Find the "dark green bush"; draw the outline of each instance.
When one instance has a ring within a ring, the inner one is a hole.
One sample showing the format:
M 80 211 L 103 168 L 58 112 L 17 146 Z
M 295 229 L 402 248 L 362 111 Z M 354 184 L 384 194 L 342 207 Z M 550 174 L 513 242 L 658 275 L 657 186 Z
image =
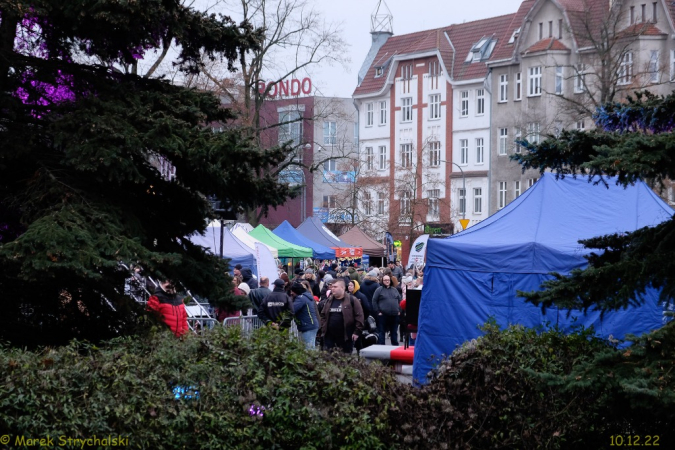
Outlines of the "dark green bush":
M 190 336 L 181 342 L 168 333 L 150 333 L 146 338 L 122 338 L 97 346 L 76 341 L 65 347 L 34 352 L 5 347 L 0 349 L 0 436 L 35 438 L 66 436 L 76 438 L 124 436 L 132 448 L 162 449 L 187 448 L 287 449 L 306 448 L 406 449 L 459 448 L 608 448 L 611 434 L 660 435 L 663 448 L 672 436 L 674 341 L 672 324 L 649 336 L 638 339 L 630 350 L 619 350 L 581 330 L 568 336 L 554 329 L 544 332 L 515 326 L 503 331 L 488 323 L 485 336 L 462 347 L 437 369 L 434 381 L 419 389 L 398 383 L 389 368 L 336 354 L 306 351 L 286 334 L 264 328 L 249 338 L 242 338 L 236 330 L 216 330 L 202 337 Z M 174 387 L 186 387 L 189 393 L 176 400 Z

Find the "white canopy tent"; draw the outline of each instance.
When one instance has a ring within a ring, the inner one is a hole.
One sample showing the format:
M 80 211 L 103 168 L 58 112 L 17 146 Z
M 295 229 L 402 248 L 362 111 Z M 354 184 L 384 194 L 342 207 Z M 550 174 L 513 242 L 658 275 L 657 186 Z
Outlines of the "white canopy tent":
M 231 231 L 236 238 L 247 246 L 254 250 L 255 250 L 255 243 L 261 243 L 267 247 L 274 258 L 278 258 L 278 249 L 263 243 L 249 235 L 242 227 L 233 227 Z

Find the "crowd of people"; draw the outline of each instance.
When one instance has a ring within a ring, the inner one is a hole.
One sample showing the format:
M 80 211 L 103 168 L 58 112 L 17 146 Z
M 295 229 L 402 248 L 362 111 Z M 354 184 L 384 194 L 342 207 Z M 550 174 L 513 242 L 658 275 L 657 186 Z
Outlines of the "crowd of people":
M 302 269 L 297 265 L 291 277 L 280 265 L 277 279 L 271 281 L 266 277 L 256 278 L 250 268 L 236 265 L 233 270 L 233 295 L 246 296 L 250 302 L 249 313 L 256 315 L 267 326 L 278 329 L 289 328 L 295 320 L 300 339 L 308 349 L 322 348 L 326 350 L 338 349 L 345 353 L 351 353 L 374 343 L 385 345 L 387 334 L 392 345 L 397 345 L 407 329 L 405 322 L 406 292 L 411 289 L 421 289 L 423 285 L 423 273 L 414 268 L 405 271 L 399 263 L 390 262 L 386 267 L 373 267 L 365 268 L 355 263 L 340 267 L 336 262 L 326 261 L 315 266 Z M 187 331 L 187 319 L 176 298 L 175 289 L 170 283 L 161 283 L 148 304 L 149 308 L 159 312 L 178 337 Z M 215 312 L 216 319 L 221 322 L 227 318 L 240 316 L 243 312 L 217 308 Z M 414 346 L 414 332 L 410 342 Z

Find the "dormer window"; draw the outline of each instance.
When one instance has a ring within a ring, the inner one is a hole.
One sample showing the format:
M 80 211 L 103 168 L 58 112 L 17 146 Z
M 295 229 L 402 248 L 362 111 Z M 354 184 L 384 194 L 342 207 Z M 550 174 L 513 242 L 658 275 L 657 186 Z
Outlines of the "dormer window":
M 513 44 L 518 37 L 520 32 L 520 28 L 516 28 L 518 29 L 515 29 L 510 38 L 508 42 L 509 44 Z
M 381 66 L 375 68 L 375 78 L 383 76 L 384 70 L 385 69 Z
M 489 37 L 483 37 L 472 47 L 465 61 L 465 62 L 469 63 L 483 61 L 489 58 L 496 44 L 496 40 Z

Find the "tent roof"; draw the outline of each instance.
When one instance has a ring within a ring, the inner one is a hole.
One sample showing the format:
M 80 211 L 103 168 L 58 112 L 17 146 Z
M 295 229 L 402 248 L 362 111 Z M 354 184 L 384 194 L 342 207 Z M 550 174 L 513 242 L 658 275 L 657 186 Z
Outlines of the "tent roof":
M 274 234 L 284 240 L 296 245 L 312 248 L 313 252 L 313 257 L 316 259 L 336 259 L 336 252 L 331 248 L 312 241 L 304 236 L 294 228 L 288 221 L 284 220 L 278 227 L 273 230 Z
M 346 248 L 353 247 L 336 236 L 316 217 L 309 217 L 297 227 L 297 231 L 301 233 L 304 236 L 320 244 L 330 247 Z
M 647 226 L 654 226 L 670 218 L 674 212 L 642 181 L 626 188 L 616 185 L 616 178 L 607 178 L 608 187 L 590 182 L 586 176 L 568 177 L 557 180 L 553 174 L 547 173 L 522 195 L 500 211 L 482 222 L 458 234 L 445 239 L 430 239 L 427 256 L 427 264 L 457 270 L 521 273 L 548 273 L 553 271 L 564 273 L 587 265 L 583 256 L 590 253 L 577 241 L 597 236 L 631 231 Z
M 313 251 L 311 248 L 293 244 L 279 237 L 273 233 L 263 225 L 261 223 L 248 234 L 266 244 L 274 246 L 278 249 L 279 257 L 300 258 L 313 257 Z
M 363 254 L 375 257 L 386 257 L 386 247 L 382 244 L 376 241 L 362 231 L 359 227 L 355 226 L 346 233 L 340 236 L 339 238 L 351 245 L 363 247 Z
M 254 269 L 256 262 L 254 250 L 241 243 L 227 228 L 222 228 L 223 236 L 223 256 L 230 259 L 230 269 L 238 264 Z M 212 224 L 207 227 L 204 236 L 197 234 L 190 237 L 190 241 L 196 244 L 204 247 L 214 255 L 220 255 L 220 236 L 221 226 Z
M 255 242 L 262 242 L 246 233 L 242 228 L 233 228 L 232 233 L 237 239 L 251 249 L 255 250 Z M 274 259 L 279 257 L 277 248 L 274 247 L 265 243 L 262 243 L 269 249 Z
M 241 222 L 237 222 L 233 224 L 232 229 L 233 230 L 241 228 L 244 232 L 248 233 L 253 230 L 253 226 L 247 223 Z

